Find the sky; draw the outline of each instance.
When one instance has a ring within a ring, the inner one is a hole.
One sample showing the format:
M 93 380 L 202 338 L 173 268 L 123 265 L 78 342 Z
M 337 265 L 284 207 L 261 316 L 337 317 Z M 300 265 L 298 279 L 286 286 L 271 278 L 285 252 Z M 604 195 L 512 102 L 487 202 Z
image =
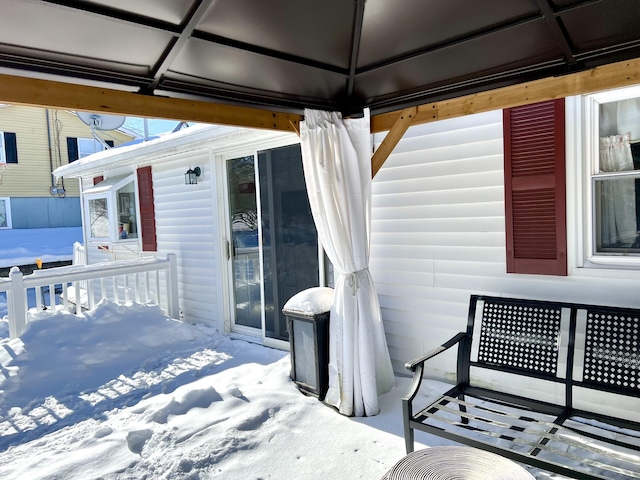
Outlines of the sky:
M 177 127 L 180 122 L 179 120 L 149 119 L 147 119 L 147 129 L 149 137 L 150 136 L 170 132 Z M 137 133 L 140 137 L 144 137 L 145 132 L 144 119 L 137 117 L 127 117 L 124 123 L 123 127 L 127 128 Z
M 380 397 L 381 413 L 365 418 L 346 418 L 313 397 L 302 394 L 291 380 L 289 353 L 219 334 L 209 326 L 188 324 L 164 316 L 159 307 L 139 304 L 119 305 L 106 301 L 80 315 L 57 312 L 31 312 L 28 326 L 21 338 L 9 339 L 7 317 L 0 319 L 0 480 L 136 480 L 140 479 L 195 480 L 334 480 L 379 479 L 405 455 L 400 400 L 408 388 L 410 378 L 397 375 L 394 388 Z M 22 239 L 20 255 L 27 259 L 42 253 L 42 235 Z M 452 444 L 444 439 L 417 432 L 416 449 Z M 444 392 L 448 385 L 430 380 L 426 392 L 427 396 Z M 529 468 L 537 479 L 558 479 L 562 477 Z M 48 254 L 65 256 L 67 247 Z

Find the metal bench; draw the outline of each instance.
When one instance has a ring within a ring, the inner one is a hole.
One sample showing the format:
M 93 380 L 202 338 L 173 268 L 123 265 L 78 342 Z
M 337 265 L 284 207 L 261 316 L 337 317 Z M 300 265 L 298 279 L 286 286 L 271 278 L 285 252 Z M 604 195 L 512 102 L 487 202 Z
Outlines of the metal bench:
M 405 442 L 408 454 L 414 450 L 414 430 L 419 430 L 501 455 L 519 462 L 574 478 L 617 480 L 640 479 L 640 310 L 598 306 L 472 295 L 470 301 L 467 330 L 456 335 L 437 349 L 405 366 L 414 375 L 409 390 L 402 400 Z M 456 385 L 434 401 L 420 392 L 427 360 L 457 345 Z

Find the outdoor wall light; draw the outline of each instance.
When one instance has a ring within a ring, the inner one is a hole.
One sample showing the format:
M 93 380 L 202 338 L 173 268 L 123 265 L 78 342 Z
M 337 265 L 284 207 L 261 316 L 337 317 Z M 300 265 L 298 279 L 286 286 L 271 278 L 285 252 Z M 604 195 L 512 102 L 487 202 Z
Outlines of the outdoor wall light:
M 189 168 L 185 174 L 185 184 L 189 185 L 193 185 L 197 184 L 197 180 L 200 175 L 201 175 L 201 171 L 200 167 L 197 166 L 193 168 Z

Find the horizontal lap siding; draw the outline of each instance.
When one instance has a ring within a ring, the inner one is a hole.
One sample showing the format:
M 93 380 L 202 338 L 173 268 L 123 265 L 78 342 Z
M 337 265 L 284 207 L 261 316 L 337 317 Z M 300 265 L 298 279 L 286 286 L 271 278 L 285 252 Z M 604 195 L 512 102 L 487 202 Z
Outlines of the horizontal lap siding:
M 177 257 L 180 303 L 181 308 L 187 321 L 211 324 L 222 330 L 222 291 L 220 285 L 220 233 L 217 227 L 217 215 L 214 203 L 216 184 L 212 175 L 212 166 L 207 148 L 193 153 L 175 155 L 171 162 L 166 161 L 153 168 L 156 225 L 159 254 L 176 253 Z M 184 174 L 187 169 L 197 165 L 203 170 L 197 185 L 184 185 Z
M 470 283 L 477 287 L 491 280 L 492 275 L 503 271 L 505 261 L 502 120 L 500 112 L 467 117 L 410 128 L 374 180 L 372 206 L 371 268 L 381 304 L 389 348 L 396 371 L 402 372 L 405 362 L 440 343 L 465 326 L 469 293 L 465 286 Z M 445 357 L 438 362 L 440 370 L 446 370 L 451 359 Z M 375 136 L 376 145 L 385 136 Z
M 506 252 L 502 112 L 498 111 L 433 123 L 410 128 L 374 179 L 372 203 L 371 270 L 379 297 L 390 354 L 396 371 L 405 374 L 404 363 L 436 347 L 466 327 L 469 296 L 475 293 L 573 302 L 639 307 L 637 293 L 640 288 L 640 269 L 579 268 L 571 264 L 568 277 L 506 273 Z M 429 375 L 452 380 L 455 370 L 455 353 L 451 351 L 430 364 Z M 581 182 L 572 176 L 567 193 L 569 211 L 582 212 L 583 208 L 575 199 L 581 197 L 574 187 Z M 580 150 L 567 156 L 568 169 L 575 177 L 578 162 L 585 162 Z M 573 213 L 567 229 L 572 232 L 579 229 Z M 376 134 L 373 140 L 377 148 L 385 134 Z M 574 256 L 577 245 L 569 244 L 570 252 Z

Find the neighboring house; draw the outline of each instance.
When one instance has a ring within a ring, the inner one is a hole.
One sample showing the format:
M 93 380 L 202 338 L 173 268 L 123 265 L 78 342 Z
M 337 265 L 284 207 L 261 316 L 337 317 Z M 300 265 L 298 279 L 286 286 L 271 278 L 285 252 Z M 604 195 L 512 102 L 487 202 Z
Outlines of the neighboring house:
M 637 243 L 640 206 L 636 186 L 640 173 L 635 141 L 640 140 L 639 88 L 620 90 L 467 116 L 410 127 L 373 181 L 371 251 L 370 266 L 381 304 L 387 340 L 395 370 L 403 373 L 403 363 L 432 349 L 466 327 L 469 295 L 475 293 L 640 307 L 640 247 Z M 155 221 L 157 248 L 144 251 L 144 220 L 138 218 L 127 239 L 117 240 L 120 218 L 110 214 L 101 238 L 87 239 L 90 262 L 129 255 L 176 252 L 180 266 L 180 304 L 187 320 L 215 322 L 225 331 L 262 335 L 266 344 L 278 336 L 274 315 L 288 296 L 316 282 L 323 285 L 325 266 L 321 252 L 315 255 L 310 232 L 308 210 L 300 171 L 281 165 L 269 170 L 267 164 L 290 158 L 299 170 L 297 136 L 217 127 L 202 130 L 183 131 L 135 150 L 133 146 L 97 154 L 92 159 L 59 169 L 57 173 L 82 178 L 87 229 L 101 217 L 91 203 L 101 201 L 110 213 L 123 204 L 118 190 L 131 181 L 138 194 L 123 202 L 144 201 L 152 183 L 155 213 L 139 211 Z M 455 360 L 453 351 L 434 362 L 429 376 L 452 378 Z M 185 185 L 184 174 L 197 166 L 202 170 L 197 185 Z M 622 161 L 614 160 L 612 150 L 619 144 L 627 154 Z M 386 134 L 375 134 L 372 141 L 377 148 Z M 258 284 L 262 267 L 264 284 Z
M 103 145 L 92 136 L 91 129 L 71 111 L 12 105 L 1 105 L 0 113 L 0 228 L 41 228 L 79 226 L 81 222 L 78 182 L 74 180 L 55 181 L 51 173 L 56 168 L 103 149 Z M 114 130 L 110 131 L 101 131 L 97 134 L 108 144 L 116 146 L 134 139 L 133 135 Z
M 320 251 L 307 197 L 298 136 L 288 133 L 199 125 L 166 135 L 156 140 L 105 151 L 57 169 L 55 175 L 80 180 L 87 263 L 175 253 L 177 257 L 181 317 L 187 321 L 212 324 L 220 331 L 256 337 L 268 345 L 286 348 L 286 320 L 281 310 L 285 302 L 299 291 L 324 283 L 324 257 Z M 188 184 L 187 172 L 197 172 L 196 184 Z

